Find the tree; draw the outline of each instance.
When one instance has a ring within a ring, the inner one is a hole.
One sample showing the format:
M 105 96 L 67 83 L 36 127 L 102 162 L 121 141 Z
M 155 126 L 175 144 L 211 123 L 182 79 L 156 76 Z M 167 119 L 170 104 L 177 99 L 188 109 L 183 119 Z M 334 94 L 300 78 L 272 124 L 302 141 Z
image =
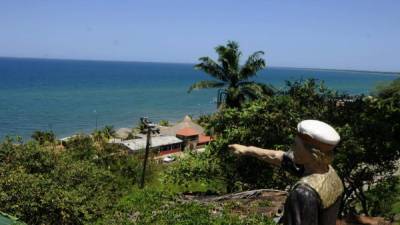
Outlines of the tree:
M 12 214 L 20 218 L 28 224 L 58 224 L 62 225 L 77 224 L 93 224 L 113 208 L 123 195 L 132 188 L 132 183 L 136 183 L 136 179 L 140 173 L 140 161 L 133 155 L 129 155 L 127 151 L 115 145 L 95 145 L 91 137 L 82 135 L 77 135 L 67 141 L 65 149 L 60 151 L 54 151 L 49 146 L 41 145 L 35 141 L 15 144 L 15 140 L 7 137 L 0 145 L 0 211 Z
M 140 133 L 142 134 L 146 134 L 146 129 L 145 125 L 141 122 L 139 120 L 139 123 L 137 125 L 135 130 L 136 130 Z M 133 131 L 133 133 L 136 132 L 136 131 Z
M 106 143 L 107 139 L 106 139 L 102 130 L 94 130 L 91 135 L 92 139 L 97 143 L 99 144 L 103 144 Z
M 222 45 L 216 47 L 215 49 L 218 55 L 218 62 L 216 62 L 209 57 L 203 57 L 199 58 L 200 64 L 195 65 L 195 69 L 200 70 L 210 75 L 215 80 L 204 80 L 193 84 L 188 90 L 189 94 L 193 90 L 197 89 L 212 88 L 224 88 L 226 94 L 225 103 L 227 107 L 239 107 L 247 100 L 251 100 L 259 98 L 266 94 L 271 95 L 273 94 L 273 90 L 270 86 L 252 81 L 248 80 L 255 76 L 260 70 L 264 69 L 266 65 L 265 60 L 261 58 L 264 53 L 263 51 L 257 51 L 249 56 L 244 65 L 240 66 L 240 60 L 242 53 L 239 49 L 238 43 L 229 40 L 226 46 Z
M 79 134 L 74 136 L 68 140 L 65 144 L 65 148 L 68 152 L 70 156 L 77 160 L 86 160 L 90 159 L 95 158 L 96 154 L 96 148 L 95 143 L 96 139 L 92 137 L 83 134 Z M 98 134 L 98 131 L 94 132 Z M 98 137 L 101 138 L 101 136 Z M 104 145 L 99 145 L 102 146 Z
M 113 126 L 109 125 L 107 125 L 103 128 L 102 132 L 104 136 L 107 140 L 113 137 L 115 137 L 113 136 L 117 133 L 116 132 Z
M 159 123 L 160 126 L 169 126 L 169 121 L 167 120 L 160 120 Z
M 397 95 L 398 96 L 400 96 L 400 78 L 398 78 L 393 81 L 387 84 L 377 86 L 374 94 L 379 97 L 385 99 L 393 97 Z
M 115 136 L 116 132 L 113 126 L 107 125 L 102 129 L 100 130 L 94 130 L 92 133 L 92 137 L 94 141 L 100 144 L 105 144 L 111 138 Z
M 38 142 L 42 145 L 46 143 L 54 143 L 56 138 L 55 139 L 55 134 L 51 131 L 34 131 L 32 135 L 31 134 L 31 138 Z

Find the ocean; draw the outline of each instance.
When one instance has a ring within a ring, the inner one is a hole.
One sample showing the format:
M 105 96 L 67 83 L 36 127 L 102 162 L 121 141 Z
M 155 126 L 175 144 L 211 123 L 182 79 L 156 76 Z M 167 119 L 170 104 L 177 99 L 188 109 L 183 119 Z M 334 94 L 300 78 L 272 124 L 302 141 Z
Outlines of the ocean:
M 137 125 L 140 117 L 146 116 L 155 122 L 164 119 L 173 122 L 179 121 L 187 114 L 194 116 L 210 113 L 216 110 L 215 98 L 217 93 L 216 89 L 187 92 L 188 87 L 196 81 L 210 79 L 207 75 L 193 69 L 193 64 L 125 62 L 68 60 L 32 59 L 0 58 L 0 138 L 10 135 L 18 135 L 26 139 L 36 130 L 53 130 L 59 138 L 79 132 L 89 132 L 96 128 L 96 121 L 99 128 L 109 124 L 115 127 L 132 127 Z M 259 73 L 256 81 L 268 83 L 280 88 L 285 84 L 285 80 L 293 80 L 311 78 L 322 79 L 329 88 L 352 94 L 368 94 L 379 83 L 391 81 L 399 76 L 395 74 L 375 72 L 288 68 L 280 68 L 270 67 Z

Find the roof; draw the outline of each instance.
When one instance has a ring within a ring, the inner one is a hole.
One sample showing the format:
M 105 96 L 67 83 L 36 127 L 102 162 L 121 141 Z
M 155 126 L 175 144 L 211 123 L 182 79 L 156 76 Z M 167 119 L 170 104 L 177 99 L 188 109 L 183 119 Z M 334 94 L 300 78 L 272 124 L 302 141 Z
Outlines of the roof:
M 203 128 L 199 125 L 193 122 L 190 117 L 186 115 L 183 120 L 183 121 L 171 127 L 162 127 L 160 128 L 160 132 L 165 135 L 176 135 L 178 131 L 184 128 L 190 128 L 194 129 L 197 133 L 198 134 L 204 133 L 204 128 Z
M 157 147 L 174 144 L 182 143 L 182 140 L 174 136 L 169 136 L 159 135 L 161 136 L 157 136 L 151 137 L 151 143 L 150 147 Z M 146 145 L 147 137 L 146 138 L 134 139 L 122 141 L 120 143 L 127 147 L 131 150 L 133 151 L 137 151 L 143 149 L 145 149 Z
M 189 127 L 184 127 L 186 128 L 183 128 L 177 131 L 176 134 L 176 135 L 185 136 L 195 136 L 200 134 L 194 129 Z
M 198 143 L 201 144 L 210 142 L 212 140 L 211 136 L 207 136 L 203 134 L 201 134 L 199 135 L 199 139 Z

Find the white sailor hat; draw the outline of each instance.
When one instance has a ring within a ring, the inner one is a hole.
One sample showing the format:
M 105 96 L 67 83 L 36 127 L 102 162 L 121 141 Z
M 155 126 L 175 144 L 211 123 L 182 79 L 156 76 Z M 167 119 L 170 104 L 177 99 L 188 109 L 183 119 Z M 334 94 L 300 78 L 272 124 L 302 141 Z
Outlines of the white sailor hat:
M 334 128 L 328 124 L 324 122 L 316 120 L 302 120 L 297 126 L 298 136 L 305 142 L 316 146 L 319 150 L 324 151 L 329 151 L 333 149 L 337 145 L 340 140 L 340 136 Z

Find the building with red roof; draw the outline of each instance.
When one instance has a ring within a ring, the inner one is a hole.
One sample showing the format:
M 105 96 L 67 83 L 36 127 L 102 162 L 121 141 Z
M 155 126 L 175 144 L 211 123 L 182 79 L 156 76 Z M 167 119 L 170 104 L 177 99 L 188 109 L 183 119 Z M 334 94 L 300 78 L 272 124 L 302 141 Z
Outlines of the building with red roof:
M 182 140 L 184 148 L 191 149 L 195 149 L 201 147 L 203 147 L 211 141 L 212 141 L 212 137 L 204 134 L 204 128 L 203 128 L 199 125 L 193 122 L 189 116 L 185 116 L 182 122 L 178 123 L 174 126 L 162 129 L 161 128 L 161 133 L 167 135 L 174 135 L 178 138 Z

